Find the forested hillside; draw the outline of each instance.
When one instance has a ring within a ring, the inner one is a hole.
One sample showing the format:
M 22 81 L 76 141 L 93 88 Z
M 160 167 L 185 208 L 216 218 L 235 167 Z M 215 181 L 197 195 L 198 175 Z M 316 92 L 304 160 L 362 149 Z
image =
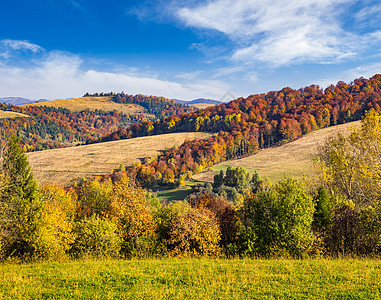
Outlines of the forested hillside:
M 120 128 L 115 132 L 104 137 L 98 141 L 106 141 L 175 132 L 200 131 L 217 133 L 210 138 L 203 140 L 188 141 L 180 147 L 166 152 L 160 159 L 149 164 L 136 167 L 129 171 L 142 182 L 149 185 L 157 181 L 173 181 L 175 177 L 184 176 L 189 177 L 193 173 L 202 171 L 203 169 L 216 163 L 254 153 L 260 148 L 268 147 L 275 144 L 292 141 L 299 137 L 316 129 L 357 120 L 368 110 L 373 109 L 380 112 L 381 98 L 381 75 L 378 74 L 369 79 L 362 78 L 356 79 L 349 84 L 338 82 L 335 86 L 331 85 L 324 90 L 317 85 L 313 85 L 296 90 L 289 88 L 285 88 L 279 91 L 272 91 L 265 94 L 257 94 L 194 112 L 180 115 L 174 115 L 156 122 L 147 121 L 124 128 Z
M 116 112 L 110 112 L 98 111 L 92 112 L 88 110 L 77 112 L 72 112 L 67 109 L 48 107 L 44 106 L 40 107 L 33 106 L 21 108 L 4 104 L 0 104 L 1 111 L 11 111 L 25 114 L 29 116 L 10 119 L 0 119 L 0 126 L 6 136 L 15 135 L 20 138 L 20 141 L 26 151 L 30 151 L 57 148 L 61 148 L 67 146 L 82 143 L 92 138 L 97 138 L 114 130 L 123 125 L 125 126 L 139 121 L 136 117 L 130 116 Z
M 107 134 L 114 132 L 120 127 L 128 126 L 145 121 L 155 121 L 161 118 L 172 114 L 195 111 L 196 109 L 192 107 L 175 103 L 166 98 L 140 95 L 132 96 L 123 94 L 111 95 L 101 93 L 93 96 L 104 100 L 109 103 L 121 103 L 122 106 L 126 103 L 137 104 L 142 110 L 146 109 L 145 113 L 137 113 L 136 109 L 126 109 L 122 111 L 107 109 L 112 106 L 106 103 L 93 103 L 87 98 L 83 101 L 73 101 L 79 99 L 60 100 L 19 107 L 0 103 L 0 110 L 5 111 L 1 114 L 8 117 L 0 120 L 0 126 L 8 137 L 14 134 L 19 137 L 25 151 L 31 151 L 66 147 L 100 138 Z M 101 109 L 95 109 L 96 104 L 102 105 Z M 93 109 L 85 109 L 85 107 L 90 107 Z

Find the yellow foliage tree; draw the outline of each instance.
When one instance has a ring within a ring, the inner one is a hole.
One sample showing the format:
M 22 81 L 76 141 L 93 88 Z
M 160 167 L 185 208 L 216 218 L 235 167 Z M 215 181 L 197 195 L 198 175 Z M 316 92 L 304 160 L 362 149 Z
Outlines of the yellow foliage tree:
M 38 237 L 36 243 L 40 258 L 59 258 L 64 257 L 66 253 L 75 239 L 74 233 L 72 232 L 73 228 L 76 205 L 74 193 L 65 191 L 62 187 L 53 184 L 51 185 L 47 185 L 41 188 L 41 193 L 44 200 L 44 207 L 42 211 L 42 222 L 38 232 Z
M 218 256 L 220 251 L 219 247 L 220 235 L 219 226 L 215 217 L 210 213 L 203 209 L 191 208 L 190 207 L 181 213 L 178 213 L 170 227 L 168 247 L 171 249 L 171 255 L 179 257 L 192 257 L 196 256 L 207 257 L 211 257 Z
M 359 208 L 374 204 L 381 197 L 381 116 L 371 109 L 365 116 L 362 121 L 360 128 L 353 128 L 347 135 L 339 134 L 336 136 L 328 138 L 324 145 L 320 147 L 318 155 L 318 166 L 320 170 L 321 178 L 325 185 L 332 194 L 338 194 L 344 196 L 348 199 L 354 201 L 355 205 Z
M 112 215 L 118 225 L 118 229 L 119 233 L 122 238 L 122 253 L 126 256 L 145 254 L 149 251 L 153 243 L 155 227 L 151 209 L 148 200 L 147 193 L 141 188 L 136 185 L 133 180 L 125 175 L 122 176 L 119 182 L 115 183 L 111 197 Z

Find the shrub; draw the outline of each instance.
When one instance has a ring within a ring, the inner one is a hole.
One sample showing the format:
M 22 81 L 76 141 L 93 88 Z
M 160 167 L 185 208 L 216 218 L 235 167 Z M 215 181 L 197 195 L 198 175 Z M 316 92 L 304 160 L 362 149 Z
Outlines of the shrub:
M 94 215 L 106 218 L 111 214 L 111 195 L 113 186 L 111 180 L 100 181 L 100 178 L 95 178 L 88 182 L 83 182 L 75 188 L 78 196 L 78 202 L 79 206 L 78 213 L 78 218 L 89 217 Z
M 349 255 L 380 254 L 381 250 L 381 210 L 379 205 L 366 207 L 360 210 L 356 209 L 353 203 L 347 203 L 339 206 L 334 209 L 332 221 L 326 240 L 327 246 L 331 254 L 344 256 Z
M 172 223 L 169 233 L 169 238 L 168 245 L 171 255 L 181 257 L 190 257 L 195 256 L 208 257 L 217 256 L 219 253 L 219 246 L 218 246 L 220 238 L 218 223 L 214 216 L 201 209 L 190 209 L 183 213 L 178 213 L 175 219 Z
M 81 221 L 76 222 L 74 231 L 77 236 L 72 246 L 71 251 L 72 255 L 76 257 L 82 257 L 86 256 L 97 257 L 117 257 L 120 252 L 122 239 L 117 232 L 117 225 L 110 220 L 102 219 L 96 215 L 91 217 L 82 219 Z
M 236 254 L 234 249 L 238 248 L 237 247 L 237 236 L 239 225 L 239 220 L 238 215 L 236 209 L 232 204 L 225 200 L 208 193 L 201 193 L 203 194 L 198 194 L 193 197 L 189 197 L 190 204 L 194 207 L 200 209 L 206 209 L 210 211 L 216 219 L 218 224 L 221 238 L 219 243 L 220 245 L 228 256 Z

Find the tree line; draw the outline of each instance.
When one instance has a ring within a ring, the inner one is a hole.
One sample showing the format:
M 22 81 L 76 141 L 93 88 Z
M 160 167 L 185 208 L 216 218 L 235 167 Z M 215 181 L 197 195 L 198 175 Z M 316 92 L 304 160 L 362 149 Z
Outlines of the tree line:
M 114 92 L 106 93 L 96 93 L 92 94 L 86 93 L 83 97 L 99 97 L 108 96 L 113 101 L 117 103 L 127 103 L 139 105 L 145 108 L 148 114 L 153 114 L 157 120 L 173 115 L 192 112 L 197 110 L 196 108 L 184 104 L 176 103 L 175 100 L 162 97 L 152 96 L 148 96 L 140 94 L 132 95 L 125 94 L 124 92 L 118 93 L 112 93 Z

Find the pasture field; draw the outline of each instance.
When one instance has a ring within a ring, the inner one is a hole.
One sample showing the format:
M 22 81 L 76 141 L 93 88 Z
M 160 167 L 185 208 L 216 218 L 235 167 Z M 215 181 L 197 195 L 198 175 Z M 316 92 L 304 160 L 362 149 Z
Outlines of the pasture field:
M 42 184 L 49 183 L 57 183 L 67 185 L 73 180 L 85 177 L 90 177 L 109 173 L 119 168 L 123 164 L 127 167 L 143 158 L 155 156 L 161 154 L 161 151 L 176 145 L 181 145 L 186 139 L 191 140 L 198 138 L 205 138 L 211 135 L 207 133 L 191 132 L 185 133 L 177 133 L 135 138 L 133 139 L 115 141 L 65 148 L 26 153 L 31 164 L 33 173 L 38 182 Z
M 307 259 L 303 260 L 283 259 L 213 259 L 134 259 L 132 260 L 92 260 L 22 264 L 8 264 L 0 265 L 0 299 L 7 299 L 199 299 L 381 299 L 381 261 L 377 259 Z
M 198 109 L 203 109 L 207 108 L 211 106 L 215 106 L 215 104 L 201 103 L 197 103 L 199 104 L 193 104 L 190 106 L 196 107 Z
M 0 119 L 10 119 L 22 117 L 26 117 L 28 118 L 29 116 L 25 114 L 19 113 L 18 112 L 6 111 L 0 110 Z
M 139 105 L 133 104 L 128 104 L 116 103 L 109 98 L 112 98 L 107 96 L 105 97 L 82 97 L 69 99 L 55 100 L 43 102 L 27 104 L 21 106 L 51 106 L 57 108 L 66 108 L 71 111 L 76 112 L 88 109 L 91 111 L 95 111 L 96 109 L 106 111 L 111 111 L 116 110 L 116 111 L 131 115 L 143 113 L 143 114 L 148 115 L 145 108 Z
M 316 158 L 316 153 L 319 145 L 323 143 L 328 137 L 356 126 L 360 126 L 360 121 L 349 123 L 326 128 L 311 132 L 297 140 L 280 146 L 276 146 L 260 150 L 257 154 L 248 157 L 224 162 L 220 164 L 213 166 L 213 171 L 196 174 L 193 177 L 193 179 L 202 181 L 213 182 L 213 177 L 222 170 L 226 171 L 229 166 L 237 167 L 241 166 L 246 169 L 251 173 L 256 170 L 262 178 L 267 178 L 274 183 L 280 181 L 285 175 L 300 178 L 304 175 L 311 175 L 313 171 L 313 163 Z

